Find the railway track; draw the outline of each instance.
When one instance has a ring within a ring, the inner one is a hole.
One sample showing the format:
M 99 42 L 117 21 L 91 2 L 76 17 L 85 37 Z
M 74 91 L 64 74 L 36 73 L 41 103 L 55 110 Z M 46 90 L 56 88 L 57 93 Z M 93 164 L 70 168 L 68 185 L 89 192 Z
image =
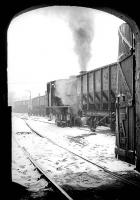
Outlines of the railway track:
M 26 149 L 25 147 L 21 146 L 15 137 L 13 137 L 19 148 L 21 148 L 24 153 L 26 156 L 31 162 L 39 172 L 44 179 L 47 180 L 48 184 L 49 183 L 56 193 L 58 193 L 58 198 L 62 200 L 73 200 L 73 198 L 68 195 L 53 179 L 43 170 L 39 163 L 34 160 L 34 159 Z
M 31 120 L 40 122 L 49 124 L 57 126 L 56 125 L 55 123 L 52 123 L 48 121 L 44 121 L 36 119 L 31 119 Z M 89 129 L 78 127 L 78 129 L 83 130 L 90 132 L 91 132 L 90 129 Z M 21 119 L 26 120 L 27 120 L 27 118 L 21 117 Z M 96 133 L 96 131 L 93 132 Z
M 64 147 L 58 144 L 49 138 L 40 134 L 40 133 L 35 130 L 29 125 L 25 119 L 24 120 L 26 124 L 30 129 L 33 132 L 39 136 L 46 139 L 53 144 L 62 149 L 68 152 L 81 159 L 91 164 L 92 165 L 97 167 L 101 169 L 106 173 L 113 177 L 114 178 L 118 179 L 119 180 L 123 183 L 138 189 L 140 190 L 140 185 L 139 185 L 136 183 L 126 179 L 119 175 L 114 172 L 112 172 L 103 166 L 100 165 L 91 161 L 84 157 L 79 155 L 72 151 L 67 148 Z

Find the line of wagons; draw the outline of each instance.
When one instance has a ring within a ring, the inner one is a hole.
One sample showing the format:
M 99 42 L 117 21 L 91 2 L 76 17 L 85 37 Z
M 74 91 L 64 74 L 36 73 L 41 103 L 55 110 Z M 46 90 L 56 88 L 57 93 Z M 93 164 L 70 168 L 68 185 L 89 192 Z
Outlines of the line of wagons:
M 113 63 L 102 67 L 95 69 L 91 71 L 81 71 L 79 75 L 75 76 L 72 76 L 67 79 L 63 79 L 52 81 L 47 83 L 47 90 L 45 91 L 45 95 L 35 97 L 29 100 L 20 101 L 16 101 L 14 104 L 13 111 L 16 112 L 29 113 L 27 114 L 34 115 L 45 116 L 49 117 L 49 120 L 55 119 L 56 124 L 63 127 L 66 126 L 89 126 L 93 131 L 98 125 L 102 125 L 109 126 L 114 132 L 115 128 L 115 107 L 117 87 L 117 63 Z

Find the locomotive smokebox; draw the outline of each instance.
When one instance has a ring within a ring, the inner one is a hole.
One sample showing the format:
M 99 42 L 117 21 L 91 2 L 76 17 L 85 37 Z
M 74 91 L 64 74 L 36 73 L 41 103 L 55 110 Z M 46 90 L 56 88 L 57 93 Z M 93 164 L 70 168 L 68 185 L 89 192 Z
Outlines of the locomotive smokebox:
M 80 75 L 84 74 L 88 71 L 85 70 L 84 71 L 80 71 Z

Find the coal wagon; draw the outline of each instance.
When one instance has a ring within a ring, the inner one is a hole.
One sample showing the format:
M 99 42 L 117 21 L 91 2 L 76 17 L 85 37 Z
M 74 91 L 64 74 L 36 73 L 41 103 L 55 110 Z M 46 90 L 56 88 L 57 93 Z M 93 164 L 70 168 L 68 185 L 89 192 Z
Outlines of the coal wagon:
M 91 127 L 91 128 L 95 128 L 98 125 L 110 125 L 111 129 L 115 130 L 115 110 L 116 94 L 117 84 L 116 86 L 117 76 L 117 63 L 113 63 L 111 64 L 110 64 L 94 70 L 86 72 L 81 72 L 77 77 L 77 93 L 79 97 L 80 101 L 79 102 L 79 111 L 81 111 L 81 116 L 87 116 L 89 120 L 88 122 Z
M 30 111 L 30 114 L 34 115 L 45 116 L 46 114 L 47 99 L 47 96 L 45 95 L 39 96 L 41 95 L 38 96 L 31 99 L 32 103 L 31 102 L 32 106 L 32 107 Z
M 13 112 L 20 113 L 28 113 L 29 104 L 29 100 L 23 100 L 19 101 L 15 101 L 13 107 Z

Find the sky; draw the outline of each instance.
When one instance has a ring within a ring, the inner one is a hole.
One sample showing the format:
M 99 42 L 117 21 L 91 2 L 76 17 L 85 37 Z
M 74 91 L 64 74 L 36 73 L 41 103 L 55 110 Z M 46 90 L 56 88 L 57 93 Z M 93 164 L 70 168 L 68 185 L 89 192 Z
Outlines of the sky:
M 32 97 L 45 94 L 46 84 L 49 81 L 63 78 L 67 78 L 71 75 L 77 75 L 82 70 L 86 70 L 88 71 L 117 61 L 118 47 L 118 28 L 123 22 L 122 20 L 114 16 L 101 11 L 88 8 L 62 7 L 52 6 L 54 7 L 42 8 L 27 12 L 16 17 L 12 20 L 7 32 L 8 50 L 8 87 L 9 95 L 18 99 L 28 99 L 30 95 L 30 90 Z

